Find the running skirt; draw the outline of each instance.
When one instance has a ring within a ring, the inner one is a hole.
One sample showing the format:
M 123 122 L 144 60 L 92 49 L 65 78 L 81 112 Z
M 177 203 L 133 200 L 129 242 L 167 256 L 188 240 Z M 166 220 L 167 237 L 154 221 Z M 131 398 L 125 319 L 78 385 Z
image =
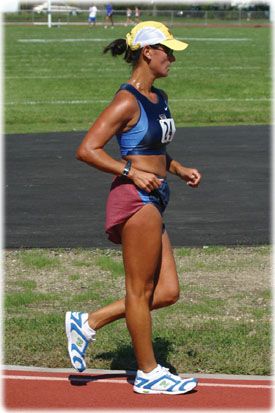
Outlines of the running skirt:
M 164 179 L 160 187 L 149 193 L 137 187 L 129 178 L 122 176 L 117 176 L 112 183 L 106 206 L 106 213 L 105 230 L 108 235 L 109 240 L 117 244 L 121 243 L 120 231 L 119 230 L 119 225 L 123 223 L 145 205 L 148 204 L 154 204 L 162 215 L 169 201 L 170 190 L 167 181 Z

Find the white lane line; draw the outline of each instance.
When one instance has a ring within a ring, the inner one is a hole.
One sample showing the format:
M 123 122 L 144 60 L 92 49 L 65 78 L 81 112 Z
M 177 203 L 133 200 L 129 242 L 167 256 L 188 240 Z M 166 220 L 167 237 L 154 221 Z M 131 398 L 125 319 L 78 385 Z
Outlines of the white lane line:
M 22 39 L 18 39 L 17 41 L 21 43 L 52 43 L 56 42 L 61 43 L 84 42 L 104 42 L 111 41 L 114 39 L 108 38 L 66 38 L 62 39 L 58 38 L 47 39 L 41 38 L 24 38 Z M 249 38 L 228 38 L 194 37 L 179 37 L 177 38 L 181 40 L 194 41 L 203 41 L 232 42 L 244 42 L 251 41 L 251 39 Z
M 106 72 L 110 72 L 112 75 L 114 70 L 118 72 L 126 73 L 127 69 L 108 68 L 100 69 L 92 69 L 94 73 L 91 73 L 91 69 L 84 69 L 86 70 L 81 69 L 81 72 L 86 72 L 90 75 L 82 76 L 82 77 L 77 74 L 75 75 L 70 74 L 66 75 L 18 75 L 9 75 L 5 76 L 5 80 L 10 80 L 10 79 L 14 80 L 31 79 L 29 80 L 38 79 L 84 79 L 93 78 L 99 75 L 99 74 L 106 75 Z M 203 70 L 204 72 L 209 71 L 224 71 L 224 68 L 220 67 L 202 67 L 196 66 L 198 67 L 184 67 L 185 72 L 187 70 L 193 71 L 196 70 Z M 250 67 L 234 66 L 226 68 L 228 71 L 237 70 L 251 70 L 249 71 L 258 70 L 264 70 L 260 67 Z M 182 70 L 182 67 L 173 67 L 172 70 L 175 71 Z
M 31 376 L 3 375 L 1 376 L 3 379 L 16 380 L 23 380 L 46 381 L 67 381 L 65 382 L 71 381 L 87 383 L 101 383 L 124 384 L 129 384 L 129 383 L 133 384 L 133 380 L 118 379 L 118 380 L 113 379 L 109 379 L 85 378 L 80 376 L 71 378 L 71 380 L 67 377 L 58 377 L 36 376 Z M 209 387 L 239 388 L 262 389 L 270 389 L 275 388 L 275 385 L 271 385 L 247 384 L 241 384 L 219 383 L 205 383 L 199 381 L 198 386 Z
M 253 39 L 247 38 L 220 38 L 202 37 L 176 37 L 180 40 L 197 41 L 218 41 L 239 42 L 243 42 L 250 41 Z
M 56 101 L 22 101 L 16 102 L 18 101 L 11 102 L 7 102 L 4 104 L 9 105 L 42 105 L 46 104 L 59 105 L 63 105 L 72 104 L 70 105 L 79 104 L 84 104 L 103 103 L 108 103 L 111 101 L 109 100 L 105 100 L 95 99 L 93 100 L 74 100 L 68 101 L 64 100 Z
M 89 100 L 72 100 L 66 101 L 68 100 L 46 101 L 15 101 L 5 102 L 5 106 L 24 105 L 77 105 L 84 104 L 105 103 L 109 103 L 112 99 L 107 100 L 103 99 L 93 99 Z M 268 98 L 264 97 L 260 98 L 256 98 L 252 97 L 253 98 L 245 98 L 241 99 L 235 98 L 195 98 L 169 99 L 169 102 L 210 102 L 258 102 L 271 101 L 275 98 Z

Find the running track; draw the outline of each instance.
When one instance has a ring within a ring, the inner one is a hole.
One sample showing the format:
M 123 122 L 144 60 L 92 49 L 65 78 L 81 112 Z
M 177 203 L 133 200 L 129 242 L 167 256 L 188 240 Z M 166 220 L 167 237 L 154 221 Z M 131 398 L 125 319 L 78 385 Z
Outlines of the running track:
M 178 128 L 176 137 L 169 147 L 169 154 L 187 165 L 196 167 L 204 174 L 201 186 L 196 190 L 189 188 L 176 177 L 169 176 L 169 184 L 171 188 L 171 199 L 164 218 L 173 246 L 234 245 L 251 245 L 268 244 L 270 240 L 270 184 L 271 128 L 267 126 L 245 126 Z M 75 151 L 86 132 L 59 132 L 58 133 L 19 135 L 7 135 L 5 147 L 6 158 L 5 167 L 6 172 L 5 209 L 5 248 L 67 247 L 114 247 L 104 234 L 105 204 L 112 177 L 75 160 Z M 108 145 L 108 152 L 115 157 L 119 156 L 116 142 L 114 138 Z
M 173 396 L 159 395 L 143 395 L 135 394 L 132 389 L 133 377 L 133 372 L 114 372 L 87 370 L 88 373 L 77 374 L 71 369 L 59 369 L 19 368 L 6 366 L 2 372 L 2 379 L 4 379 L 4 404 L 6 408 L 19 409 L 35 408 L 40 409 L 49 409 L 62 408 L 67 410 L 77 408 L 108 409 L 147 409 L 151 408 L 174 409 L 230 409 L 252 409 L 256 411 L 267 410 L 272 407 L 272 391 L 274 387 L 270 378 L 258 376 L 227 376 L 193 375 L 200 380 L 196 390 L 184 395 Z

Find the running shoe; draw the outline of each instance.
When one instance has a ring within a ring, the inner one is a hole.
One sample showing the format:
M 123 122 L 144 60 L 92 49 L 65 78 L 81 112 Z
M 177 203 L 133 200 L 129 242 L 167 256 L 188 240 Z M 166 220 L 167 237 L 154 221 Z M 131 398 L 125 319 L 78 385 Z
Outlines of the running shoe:
M 73 367 L 80 372 L 84 371 L 86 369 L 85 354 L 88 345 L 90 341 L 95 341 L 95 330 L 91 329 L 88 324 L 88 313 L 76 312 L 66 312 L 65 324 L 68 341 L 68 350 L 71 361 Z
M 138 393 L 147 394 L 169 394 L 173 395 L 182 394 L 186 393 L 194 389 L 197 385 L 197 380 L 193 378 L 183 379 L 179 376 L 170 373 L 168 369 L 159 365 L 150 373 L 145 373 L 139 370 L 138 369 L 134 384 L 133 390 Z

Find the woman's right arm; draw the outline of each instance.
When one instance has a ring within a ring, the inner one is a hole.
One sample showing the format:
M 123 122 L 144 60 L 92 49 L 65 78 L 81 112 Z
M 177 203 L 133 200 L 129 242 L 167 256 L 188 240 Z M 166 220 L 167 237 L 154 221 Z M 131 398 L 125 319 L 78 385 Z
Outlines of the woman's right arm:
M 105 152 L 104 147 L 111 138 L 118 133 L 135 124 L 139 116 L 139 108 L 135 98 L 127 92 L 121 90 L 114 98 L 108 107 L 103 111 L 89 130 L 77 150 L 76 155 L 77 159 L 82 161 L 102 171 L 116 175 L 122 175 L 126 162 L 123 160 L 117 161 Z M 158 188 L 162 183 L 154 174 L 142 171 L 132 167 L 128 176 L 138 187 L 148 192 Z
M 134 100 L 126 93 L 120 92 L 115 96 L 113 100 L 103 112 L 99 116 L 89 130 L 78 148 L 76 154 L 77 159 L 82 161 L 102 171 L 118 175 L 122 174 L 124 168 L 125 162 L 116 160 L 107 154 L 103 148 L 112 137 L 119 131 L 125 128 L 137 114 L 136 113 L 138 109 Z

